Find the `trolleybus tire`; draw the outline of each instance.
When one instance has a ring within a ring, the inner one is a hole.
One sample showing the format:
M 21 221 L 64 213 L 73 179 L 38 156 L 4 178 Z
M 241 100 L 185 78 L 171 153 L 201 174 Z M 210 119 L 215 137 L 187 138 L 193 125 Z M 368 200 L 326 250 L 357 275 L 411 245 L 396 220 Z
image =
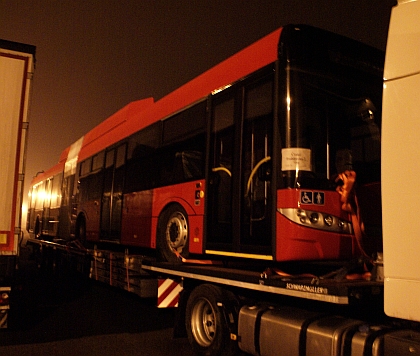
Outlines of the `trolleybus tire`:
M 86 220 L 84 215 L 82 214 L 78 216 L 76 223 L 75 236 L 76 240 L 80 241 L 83 244 L 87 243 L 86 242 Z
M 41 230 L 41 223 L 39 217 L 40 216 L 37 216 L 35 224 L 34 233 L 35 238 L 37 239 L 41 238 L 42 235 Z
M 188 244 L 189 242 L 189 227 L 187 214 L 181 205 L 177 204 L 172 204 L 163 211 L 159 218 L 157 230 L 157 242 L 158 258 L 163 261 L 172 262 L 180 261 L 174 251 L 175 249 L 182 257 L 187 258 L 189 254 Z
M 231 339 L 231 329 L 228 324 L 228 320 L 236 319 L 229 313 L 232 313 L 231 307 L 232 301 L 231 293 L 217 286 L 209 284 L 202 284 L 193 290 L 189 297 L 186 308 L 186 330 L 189 341 L 193 349 L 198 355 L 207 356 L 228 356 L 235 355 L 238 349 L 237 342 Z

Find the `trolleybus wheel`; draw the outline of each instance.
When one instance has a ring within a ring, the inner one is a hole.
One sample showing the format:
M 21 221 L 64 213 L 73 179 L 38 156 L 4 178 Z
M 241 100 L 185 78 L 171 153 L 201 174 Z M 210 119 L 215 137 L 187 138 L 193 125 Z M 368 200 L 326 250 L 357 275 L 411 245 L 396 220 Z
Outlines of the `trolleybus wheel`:
M 178 204 L 173 204 L 164 210 L 159 218 L 157 232 L 157 245 L 159 257 L 162 261 L 175 262 L 179 260 L 176 253 L 185 258 L 189 256 L 188 244 L 189 232 L 187 215 L 184 209 Z
M 225 356 L 234 355 L 237 351 L 237 343 L 231 339 L 231 331 L 228 324 L 228 320 L 236 319 L 231 315 L 231 303 L 233 299 L 230 295 L 230 292 L 225 291 L 221 288 L 210 284 L 203 284 L 193 290 L 188 300 L 186 308 L 186 328 L 189 341 L 193 349 L 198 355 L 215 356 L 221 355 Z
M 87 243 L 86 242 L 86 220 L 84 216 L 85 215 L 79 215 L 79 217 L 77 218 L 75 234 L 76 239 L 82 243 L 83 244 Z
M 42 234 L 41 233 L 41 223 L 39 217 L 40 216 L 37 216 L 35 224 L 34 233 L 35 238 L 38 239 L 40 238 Z

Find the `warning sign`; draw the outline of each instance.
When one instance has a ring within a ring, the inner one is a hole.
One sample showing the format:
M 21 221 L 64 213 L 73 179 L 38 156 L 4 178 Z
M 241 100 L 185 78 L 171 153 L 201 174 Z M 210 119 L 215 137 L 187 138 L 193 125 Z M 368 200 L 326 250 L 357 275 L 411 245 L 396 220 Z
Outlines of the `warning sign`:
M 324 205 L 325 203 L 325 193 L 321 191 L 301 191 L 300 194 L 300 203 L 303 204 L 307 204 Z
M 300 196 L 300 202 L 303 204 L 313 204 L 313 193 L 310 191 L 301 191 Z
M 324 205 L 325 196 L 324 192 L 314 192 L 314 204 L 319 205 Z

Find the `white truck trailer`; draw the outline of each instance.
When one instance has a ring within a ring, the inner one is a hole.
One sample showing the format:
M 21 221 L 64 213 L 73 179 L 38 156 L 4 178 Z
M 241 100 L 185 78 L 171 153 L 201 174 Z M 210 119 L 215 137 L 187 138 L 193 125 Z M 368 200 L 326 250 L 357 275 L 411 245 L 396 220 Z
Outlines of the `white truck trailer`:
M 0 277 L 0 328 L 7 328 L 7 321 L 11 287 L 13 282 L 19 248 L 19 243 L 23 236 L 23 232 L 21 228 L 22 203 L 25 167 L 26 148 L 28 125 L 28 115 L 35 58 L 35 46 L 4 40 L 0 40 L 0 163 Z

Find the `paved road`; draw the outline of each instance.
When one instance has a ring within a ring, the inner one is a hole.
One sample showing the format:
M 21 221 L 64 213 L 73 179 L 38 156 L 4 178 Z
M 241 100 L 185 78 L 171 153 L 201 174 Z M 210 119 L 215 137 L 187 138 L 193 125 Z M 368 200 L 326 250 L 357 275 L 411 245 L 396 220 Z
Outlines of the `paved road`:
M 162 355 L 185 356 L 193 355 L 187 340 L 173 338 L 172 328 L 175 316 L 174 310 L 166 309 L 157 309 L 152 301 L 143 300 L 133 294 L 104 285 L 100 283 L 71 274 L 60 276 L 47 276 L 39 272 L 34 261 L 28 258 L 22 266 L 19 273 L 20 291 L 16 293 L 9 319 L 10 330 L 0 330 L 0 355 L 32 355 L 64 355 L 68 356 L 97 355 L 106 356 L 117 355 L 121 356 L 128 355 L 158 356 Z M 24 250 L 23 257 L 29 251 Z
M 101 335 L 43 343 L 22 344 L 18 345 L 0 346 L 0 354 L 3 356 L 73 356 L 80 356 L 84 355 L 91 356 L 108 356 L 115 355 L 122 356 L 126 355 L 163 356 L 173 355 L 180 356 L 190 356 L 194 355 L 184 340 L 171 340 L 171 329 L 165 329 L 163 330 L 133 334 L 125 333 L 119 334 Z

